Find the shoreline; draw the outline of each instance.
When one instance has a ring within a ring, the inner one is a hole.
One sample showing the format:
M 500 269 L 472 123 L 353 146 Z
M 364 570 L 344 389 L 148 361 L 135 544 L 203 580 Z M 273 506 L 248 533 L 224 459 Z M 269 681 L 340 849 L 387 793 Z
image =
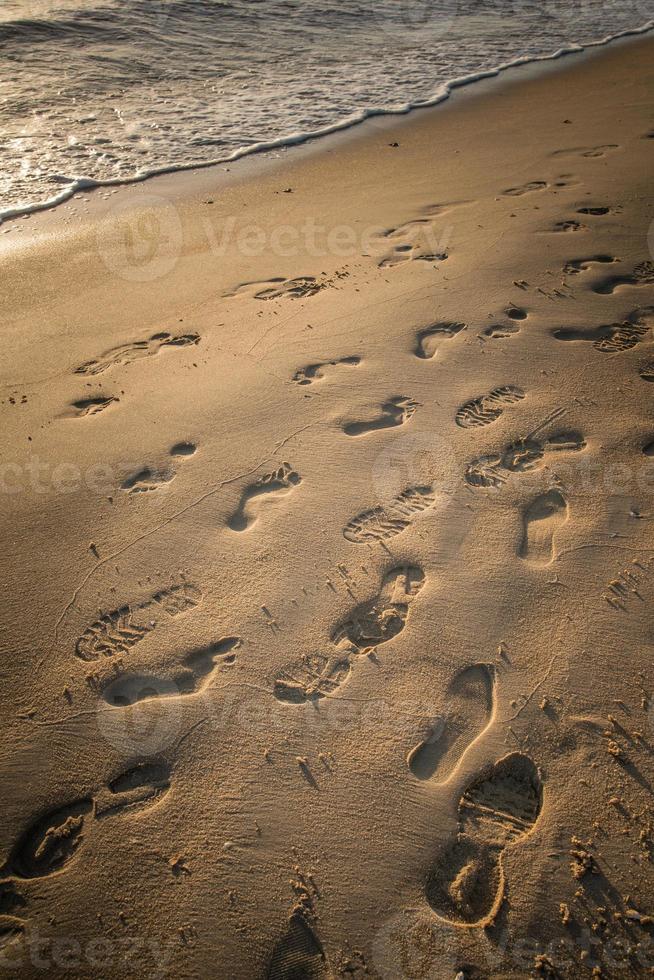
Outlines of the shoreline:
M 84 177 L 76 178 L 74 184 L 44 202 L 12 206 L 0 211 L 0 226 L 17 219 L 52 210 L 82 194 L 109 188 L 124 188 L 143 184 L 159 177 L 196 172 L 221 167 L 254 158 L 263 158 L 271 152 L 291 150 L 309 145 L 319 151 L 329 138 L 346 135 L 358 136 L 360 128 L 372 120 L 387 120 L 389 127 L 400 117 L 410 117 L 421 110 L 434 109 L 451 100 L 460 90 L 491 81 L 518 83 L 520 78 L 511 79 L 512 72 L 523 72 L 522 78 L 544 75 L 548 68 L 556 71 L 556 63 L 573 56 L 586 56 L 601 55 L 602 48 L 636 41 L 654 30 L 654 19 L 642 25 L 582 45 L 574 44 L 551 53 L 531 58 L 519 58 L 490 69 L 468 75 L 443 83 L 438 93 L 428 99 L 394 108 L 365 110 L 361 116 L 337 122 L 317 131 L 289 136 L 244 147 L 225 157 L 205 162 L 192 162 L 182 165 L 164 165 L 130 177 L 102 180 Z

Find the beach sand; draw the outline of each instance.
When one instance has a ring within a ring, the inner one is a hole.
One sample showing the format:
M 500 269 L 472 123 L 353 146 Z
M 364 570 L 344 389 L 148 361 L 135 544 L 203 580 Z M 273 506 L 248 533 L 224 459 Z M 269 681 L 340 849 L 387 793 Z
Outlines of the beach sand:
M 286 153 L 81 196 L 58 209 L 16 222 L 1 236 L 3 343 L 0 404 L 3 424 L 2 783 L 0 921 L 3 967 L 21 976 L 407 978 L 642 977 L 654 969 L 652 688 L 654 296 L 652 201 L 654 42 L 645 38 L 461 90 L 445 105 L 400 118 L 372 120 L 355 131 Z

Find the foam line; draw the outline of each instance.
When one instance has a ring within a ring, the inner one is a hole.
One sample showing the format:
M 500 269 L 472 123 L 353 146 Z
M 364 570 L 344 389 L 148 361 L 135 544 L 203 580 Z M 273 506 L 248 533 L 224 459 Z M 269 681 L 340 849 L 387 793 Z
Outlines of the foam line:
M 461 76 L 440 85 L 434 94 L 425 99 L 363 110 L 321 128 L 300 133 L 294 133 L 269 141 L 263 141 L 242 147 L 223 157 L 180 164 L 172 164 L 140 171 L 131 176 L 107 179 L 96 179 L 84 176 L 73 179 L 70 184 L 52 197 L 40 202 L 22 204 L 0 210 L 0 224 L 8 220 L 51 208 L 65 202 L 79 192 L 104 187 L 112 187 L 138 183 L 155 176 L 225 164 L 253 154 L 297 145 L 356 126 L 370 118 L 385 115 L 404 115 L 416 109 L 434 106 L 448 99 L 453 90 L 496 76 L 509 69 L 531 63 L 551 61 L 592 48 L 604 46 L 618 39 L 644 34 L 654 29 L 654 19 L 642 25 L 583 44 L 572 44 L 553 53 L 533 56 L 522 56 L 493 68 Z

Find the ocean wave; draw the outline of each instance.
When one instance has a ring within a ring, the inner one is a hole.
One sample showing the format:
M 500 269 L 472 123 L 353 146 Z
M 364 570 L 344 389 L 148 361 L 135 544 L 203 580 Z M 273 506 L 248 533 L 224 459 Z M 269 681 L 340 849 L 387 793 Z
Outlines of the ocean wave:
M 158 174 L 228 163 L 249 154 L 294 145 L 355 125 L 374 116 L 401 114 L 443 101 L 455 89 L 525 63 L 549 60 L 653 29 L 654 21 L 638 22 L 645 4 L 587 0 L 567 20 L 561 0 L 533 3 L 528 0 L 442 0 L 438 3 L 350 0 L 151 0 L 147 3 L 119 0 L 88 9 L 65 0 L 33 19 L 36 4 L 12 0 L 16 16 L 0 21 L 0 43 L 12 69 L 0 84 L 0 172 L 0 222 L 61 203 L 80 191 L 142 181 Z M 525 40 L 525 24 L 533 29 Z

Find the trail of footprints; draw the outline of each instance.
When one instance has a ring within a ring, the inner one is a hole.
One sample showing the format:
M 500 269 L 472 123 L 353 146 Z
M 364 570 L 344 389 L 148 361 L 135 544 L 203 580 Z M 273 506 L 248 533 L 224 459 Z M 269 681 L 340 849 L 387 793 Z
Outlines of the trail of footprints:
M 493 920 L 505 895 L 504 850 L 532 832 L 542 809 L 542 777 L 530 757 L 516 751 L 488 767 L 472 780 L 459 799 L 457 835 L 438 857 L 426 881 L 426 898 L 437 916 L 457 926 L 483 926 Z M 155 698 L 189 696 L 205 691 L 219 671 L 233 666 L 242 640 L 232 635 L 187 652 L 174 668 L 159 674 L 124 668 L 121 660 L 163 623 L 193 610 L 204 598 L 198 586 L 184 582 L 161 590 L 141 602 L 103 614 L 78 637 L 74 653 L 83 662 L 117 667 L 96 677 L 96 689 L 109 707 L 124 710 Z M 425 574 L 418 565 L 397 563 L 384 574 L 376 596 L 354 607 L 326 638 L 323 650 L 299 655 L 273 673 L 270 692 L 291 710 L 337 696 L 361 660 L 401 634 L 410 619 L 412 606 L 424 588 Z M 67 867 L 99 820 L 157 804 L 170 789 L 170 767 L 144 761 L 124 771 L 93 795 L 69 802 L 39 816 L 18 838 L 0 872 L 0 883 L 48 876 Z M 467 751 L 494 722 L 497 679 L 493 667 L 477 662 L 457 671 L 444 694 L 445 711 L 430 722 L 419 741 L 406 754 L 407 769 L 414 779 L 443 787 L 460 768 Z M 499 489 L 512 475 L 543 467 L 551 454 L 580 452 L 587 446 L 581 433 L 563 431 L 542 438 L 533 433 L 498 452 L 473 459 L 465 469 L 464 480 L 473 489 Z M 344 526 L 343 537 L 354 544 L 382 543 L 402 533 L 437 501 L 433 485 L 408 487 L 389 502 L 362 511 Z M 554 487 L 524 503 L 516 557 L 537 569 L 549 565 L 556 554 L 556 536 L 570 514 L 564 490 Z M 250 530 L 273 502 L 289 496 L 302 482 L 301 476 L 287 461 L 246 485 L 226 526 L 235 533 Z M 268 977 L 283 977 L 296 970 L 324 975 L 325 954 L 307 915 L 293 913 L 286 935 L 273 952 Z M 654 307 L 636 310 L 622 321 L 586 331 L 562 327 L 553 333 L 557 341 L 587 342 L 602 353 L 619 353 L 635 346 L 650 334 Z M 424 234 L 450 206 L 435 206 L 415 220 L 387 231 L 384 236 L 391 250 L 381 261 L 383 268 L 410 260 L 444 260 L 448 253 L 425 247 Z M 196 345 L 199 335 L 158 333 L 145 340 L 119 346 L 76 368 L 77 375 L 96 375 L 168 348 Z M 453 422 L 463 430 L 487 427 L 527 397 L 520 386 L 506 383 L 469 399 L 457 411 Z M 420 405 L 403 394 L 388 398 L 374 417 L 347 421 L 341 426 L 344 436 L 357 437 L 408 423 Z M 263 300 L 311 296 L 329 284 L 310 276 L 244 284 L 236 290 Z M 438 321 L 418 331 L 413 354 L 420 360 L 434 360 L 468 325 L 459 321 Z M 362 357 L 353 355 L 312 363 L 296 371 L 291 380 L 301 387 L 361 366 Z M 654 263 L 642 262 L 629 274 L 604 278 L 593 289 L 600 295 L 654 284 Z M 122 488 L 129 493 L 148 491 L 174 478 L 174 470 L 145 467 L 127 476 Z M 487 326 L 479 336 L 485 340 L 515 336 L 528 311 L 510 306 L 505 312 L 507 321 Z M 94 394 L 72 403 L 67 414 L 78 418 L 99 414 L 119 400 L 114 395 Z M 571 276 L 619 261 L 608 254 L 570 260 L 562 271 Z M 538 179 L 503 191 L 504 196 L 517 197 L 571 184 L 563 179 L 553 184 Z M 618 147 L 611 145 L 558 152 L 598 158 Z M 597 205 L 577 208 L 580 215 L 597 218 L 620 209 Z M 575 232 L 585 227 L 575 218 L 555 224 L 554 231 Z M 169 452 L 182 458 L 195 452 L 194 443 L 179 443 Z M 654 367 L 646 363 L 640 370 L 641 379 L 654 381 Z M 654 441 L 642 450 L 654 456 Z M 20 919 L 8 930 L 23 928 Z

